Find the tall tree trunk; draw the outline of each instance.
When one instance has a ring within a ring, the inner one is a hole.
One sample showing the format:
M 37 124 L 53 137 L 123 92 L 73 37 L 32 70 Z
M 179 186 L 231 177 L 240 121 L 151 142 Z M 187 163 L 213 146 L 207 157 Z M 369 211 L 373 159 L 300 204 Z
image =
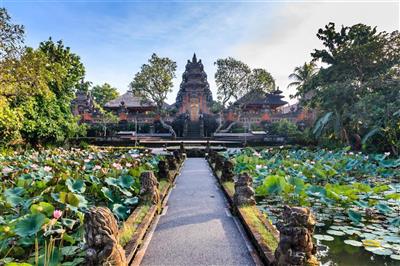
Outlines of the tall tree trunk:
M 164 128 L 168 129 L 174 139 L 176 138 L 176 134 L 172 126 L 167 124 L 163 119 L 161 115 L 160 114 L 159 120 L 161 124 Z

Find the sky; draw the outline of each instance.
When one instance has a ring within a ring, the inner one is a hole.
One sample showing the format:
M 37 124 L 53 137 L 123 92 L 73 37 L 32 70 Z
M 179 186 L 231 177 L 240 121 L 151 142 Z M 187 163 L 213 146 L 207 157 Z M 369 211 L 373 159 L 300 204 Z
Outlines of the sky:
M 357 1 L 335 0 L 328 1 L 272 0 L 179 0 L 175 1 L 159 0 L 14 0 L 0 0 L 0 6 L 6 7 L 14 22 L 25 26 L 26 31 L 25 42 L 28 46 L 37 47 L 39 43 L 51 37 L 55 41 L 61 39 L 75 53 L 79 55 L 86 68 L 86 79 L 96 85 L 107 82 L 118 89 L 120 93 L 124 93 L 134 76 L 153 53 L 174 60 L 178 66 L 173 91 L 168 96 L 167 102 L 174 103 L 187 60 L 192 58 L 194 51 L 203 62 L 214 97 L 216 99 L 216 86 L 214 80 L 215 67 L 214 62 L 219 58 L 233 57 L 242 61 L 253 68 L 263 68 L 271 73 L 288 101 L 294 102 L 287 97 L 295 91 L 286 87 L 290 82 L 288 77 L 295 67 L 311 60 L 310 52 L 323 46 L 316 36 L 317 30 L 330 22 L 347 26 L 360 23 L 376 26 L 379 31 L 394 31 L 400 28 L 400 1 Z

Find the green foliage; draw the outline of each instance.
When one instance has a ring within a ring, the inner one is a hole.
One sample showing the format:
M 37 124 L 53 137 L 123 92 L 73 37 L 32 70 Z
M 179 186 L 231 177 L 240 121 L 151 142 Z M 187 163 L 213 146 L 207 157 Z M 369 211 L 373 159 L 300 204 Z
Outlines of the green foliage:
M 224 59 L 219 59 L 214 63 L 217 67 L 217 71 L 215 74 L 215 79 L 217 87 L 217 97 L 222 107 L 225 108 L 228 102 L 232 100 L 237 100 L 251 91 L 255 91 L 259 93 L 271 92 L 275 87 L 275 81 L 270 73 L 263 69 L 252 69 L 244 63 L 231 57 Z
M 323 43 L 324 49 L 317 49 L 312 53 L 313 61 L 321 61 L 327 65 L 316 74 L 311 76 L 308 81 L 299 86 L 297 96 L 310 96 L 306 100 L 309 105 L 318 108 L 323 115 L 332 114 L 321 137 L 336 140 L 346 145 L 352 145 L 359 149 L 362 140 L 364 148 L 369 148 L 376 151 L 390 151 L 398 155 L 400 146 L 400 117 L 395 115 L 400 105 L 400 75 L 399 71 L 400 53 L 400 35 L 398 31 L 390 33 L 384 32 L 378 32 L 375 28 L 362 24 L 357 24 L 350 27 L 343 27 L 337 31 L 334 23 L 330 23 L 323 28 L 319 30 L 317 36 Z M 318 124 L 316 128 L 322 128 Z
M 85 150 L 75 149 L 67 150 L 59 149 L 43 150 L 39 153 L 31 150 L 7 155 L 0 155 L 0 175 L 3 181 L 0 191 L 0 257 L 18 258 L 20 261 L 34 263 L 35 259 L 34 251 L 41 262 L 53 257 L 55 266 L 62 262 L 66 265 L 76 265 L 82 262 L 81 250 L 75 248 L 76 242 L 83 242 L 83 224 L 85 211 L 92 206 L 108 206 L 120 221 L 124 221 L 140 201 L 139 195 L 140 183 L 139 176 L 144 171 L 156 171 L 159 158 L 141 154 L 137 150 L 115 149 L 97 149 L 89 148 Z M 10 241 L 14 241 L 13 248 L 6 248 Z M 35 241 L 37 241 L 38 248 L 35 252 Z
M 1 56 L 0 65 L 0 145 L 31 144 L 37 144 L 63 142 L 71 138 L 84 133 L 84 127 L 77 124 L 77 119 L 71 113 L 70 104 L 75 92 L 75 88 L 83 78 L 85 73 L 83 65 L 77 55 L 71 52 L 69 47 L 65 47 L 61 41 L 54 43 L 51 39 L 41 43 L 37 49 L 29 48 L 22 49 L 18 48 L 23 41 L 23 27 L 10 24 L 10 18 L 5 9 L 0 9 L 1 26 L 0 31 L 1 38 L 0 52 Z M 18 56 L 9 57 L 9 54 L 18 52 Z
M 1 24 L 0 32 L 1 30 L 0 39 L 0 61 L 11 58 L 15 58 L 21 50 L 24 39 L 24 27 L 21 25 L 16 25 L 11 22 L 11 18 L 5 8 L 0 8 L 0 26 Z
M 118 90 L 107 83 L 102 84 L 104 85 L 98 85 L 94 86 L 91 90 L 91 93 L 94 98 L 95 101 L 102 107 L 108 102 L 115 99 L 119 96 Z
M 153 101 L 157 106 L 159 112 L 161 112 L 166 98 L 168 93 L 172 91 L 172 87 L 173 85 L 172 81 L 175 76 L 175 72 L 177 67 L 176 63 L 170 59 L 166 57 L 159 57 L 155 54 L 152 54 L 151 58 L 149 59 L 148 64 L 142 64 L 141 71 L 136 74 L 133 81 L 131 82 L 130 86 L 134 93 L 141 96 L 145 99 Z

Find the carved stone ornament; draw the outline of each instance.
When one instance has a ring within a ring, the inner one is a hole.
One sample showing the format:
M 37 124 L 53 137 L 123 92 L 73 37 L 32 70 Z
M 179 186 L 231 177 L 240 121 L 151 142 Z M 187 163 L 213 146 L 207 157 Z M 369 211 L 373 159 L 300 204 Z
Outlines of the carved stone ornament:
M 223 166 L 222 172 L 221 179 L 222 182 L 231 181 L 233 181 L 234 173 L 233 174 L 233 169 L 234 165 L 233 165 L 232 161 L 228 160 L 225 160 Z
M 243 173 L 239 175 L 238 179 L 235 183 L 235 187 L 234 202 L 237 206 L 246 205 L 255 205 L 255 200 L 254 196 L 255 194 L 254 190 L 252 186 L 252 180 L 251 176 L 248 175 L 248 173 Z
M 140 179 L 141 185 L 140 194 L 141 198 L 145 201 L 150 201 L 154 204 L 158 204 L 160 201 L 160 197 L 158 187 L 158 182 L 156 178 L 156 177 L 152 171 L 146 171 L 141 174 Z
M 85 265 L 94 266 L 126 266 L 127 264 L 124 250 L 119 243 L 118 230 L 118 224 L 111 211 L 105 207 L 92 207 L 85 215 L 85 229 L 86 251 L 86 261 Z
M 168 179 L 169 177 L 168 171 L 169 171 L 167 162 L 164 160 L 160 160 L 158 163 L 158 173 L 157 173 L 159 178 L 162 179 Z
M 315 256 L 316 252 L 316 246 L 313 242 L 313 238 L 312 238 L 316 222 L 313 214 L 308 208 L 284 206 L 283 215 L 283 222 L 277 223 L 277 228 L 280 233 L 280 240 L 277 248 L 275 252 L 275 265 L 280 266 L 288 266 L 319 265 L 319 263 Z

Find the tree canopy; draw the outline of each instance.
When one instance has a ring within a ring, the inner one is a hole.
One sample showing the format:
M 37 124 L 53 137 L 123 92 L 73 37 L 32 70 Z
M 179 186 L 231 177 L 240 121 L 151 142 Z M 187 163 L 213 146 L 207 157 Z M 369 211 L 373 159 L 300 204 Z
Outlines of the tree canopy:
M 219 59 L 214 63 L 217 67 L 217 71 L 215 74 L 215 79 L 217 87 L 217 97 L 223 107 L 225 107 L 229 101 L 238 99 L 249 92 L 254 90 L 260 92 L 260 93 L 273 91 L 275 87 L 275 83 L 274 79 L 270 73 L 264 69 L 257 68 L 252 70 L 249 66 L 242 62 L 231 57 L 224 59 Z
M 4 145 L 19 143 L 29 143 L 33 144 L 57 142 L 61 142 L 82 132 L 83 127 L 78 125 L 77 120 L 71 113 L 70 104 L 75 94 L 76 87 L 83 78 L 85 73 L 84 67 L 77 55 L 73 53 L 60 41 L 56 43 L 50 39 L 41 43 L 37 49 L 22 47 L 23 39 L 23 27 L 19 25 L 13 25 L 5 9 L 0 9 L 1 26 L 0 31 L 1 41 L 0 54 L 5 55 L 0 62 L 0 143 Z M 18 54 L 18 56 L 7 56 L 14 50 L 13 54 Z
M 379 147 L 383 149 L 390 149 L 395 153 L 399 153 L 400 143 L 400 123 L 398 114 L 400 103 L 400 36 L 398 30 L 391 33 L 377 31 L 377 29 L 363 24 L 357 24 L 350 27 L 343 26 L 337 31 L 334 23 L 330 23 L 323 29 L 319 29 L 317 36 L 323 43 L 324 49 L 315 49 L 312 54 L 313 60 L 327 64 L 309 82 L 300 88 L 299 96 L 309 92 L 313 92 L 313 97 L 308 103 L 312 106 L 316 107 L 324 113 L 332 113 L 331 119 L 326 121 L 326 130 L 331 129 L 335 138 L 345 143 L 350 144 L 355 141 L 359 141 L 362 136 L 373 136 L 368 133 L 372 131 L 381 134 Z
M 175 137 L 176 135 L 172 127 L 164 122 L 162 116 L 164 112 L 165 101 L 168 93 L 172 92 L 173 83 L 172 81 L 175 76 L 175 72 L 177 67 L 177 63 L 166 57 L 159 57 L 154 53 L 148 61 L 148 64 L 142 64 L 141 71 L 136 74 L 133 80 L 130 84 L 130 87 L 135 94 L 152 101 L 156 104 L 157 112 L 160 118 L 160 121 L 163 127 L 168 129 Z
M 166 57 L 159 57 L 154 53 L 153 53 L 147 64 L 142 64 L 141 71 L 136 74 L 133 80 L 130 84 L 130 87 L 134 93 L 152 101 L 156 104 L 158 112 L 161 112 L 165 102 L 168 93 L 172 92 L 173 83 L 172 81 L 175 76 L 175 72 L 177 67 L 177 63 Z
M 96 102 L 97 103 L 101 106 L 103 106 L 108 102 L 117 98 L 119 95 L 117 88 L 113 87 L 109 84 L 107 83 L 102 84 L 104 85 L 97 85 L 91 88 L 91 94 Z

